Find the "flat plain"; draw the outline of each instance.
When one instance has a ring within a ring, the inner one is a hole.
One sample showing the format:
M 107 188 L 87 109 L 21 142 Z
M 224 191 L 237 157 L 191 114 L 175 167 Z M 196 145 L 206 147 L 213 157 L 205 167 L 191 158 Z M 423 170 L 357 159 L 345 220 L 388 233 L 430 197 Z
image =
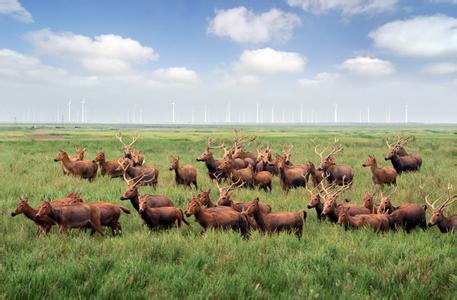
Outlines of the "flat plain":
M 250 240 L 244 240 L 236 233 L 211 231 L 202 236 L 193 216 L 188 219 L 193 226 L 158 232 L 149 231 L 129 202 L 119 200 L 126 186 L 124 180 L 98 176 L 93 183 L 62 175 L 60 164 L 53 161 L 60 148 L 73 152 L 76 147 L 85 147 L 87 159 L 94 159 L 97 151 L 104 150 L 108 160 L 122 156 L 122 147 L 115 138 L 116 128 L 34 129 L 3 126 L 0 132 L 0 298 L 157 298 L 161 299 L 178 298 L 401 298 L 417 299 L 438 298 L 455 298 L 457 294 L 457 233 L 441 234 L 436 226 L 425 231 L 417 229 L 410 234 L 400 231 L 377 234 L 368 229 L 348 231 L 338 225 L 318 221 L 314 211 L 309 209 L 302 240 L 287 234 L 265 236 L 253 231 Z M 384 158 L 387 151 L 384 138 L 398 134 L 415 136 L 415 140 L 408 145 L 408 151 L 422 155 L 424 162 L 420 172 L 400 175 L 397 190 L 392 194 L 394 204 L 411 203 L 425 203 L 419 187 L 422 182 L 435 199 L 444 193 L 448 182 L 457 186 L 457 128 L 451 127 L 289 127 L 270 127 L 266 128 L 247 128 L 243 133 L 256 136 L 259 146 L 269 144 L 277 154 L 286 146 L 294 144 L 292 159 L 294 163 L 319 162 L 309 142 L 313 138 L 324 146 L 338 138 L 345 151 L 337 156 L 337 162 L 352 165 L 356 172 L 354 186 L 344 196 L 354 203 L 361 203 L 364 193 L 372 189 L 371 172 L 361 165 L 370 154 L 377 158 L 380 165 L 391 165 Z M 160 169 L 159 185 L 155 191 L 150 187 L 141 187 L 141 193 L 169 195 L 176 205 L 185 210 L 190 197 L 199 191 L 176 187 L 170 167 L 170 155 L 179 155 L 183 163 L 191 163 L 197 167 L 199 187 L 204 190 L 212 189 L 211 200 L 217 201 L 217 188 L 209 181 L 205 165 L 195 160 L 203 151 L 208 137 L 227 143 L 233 139 L 232 128 L 181 128 L 123 129 L 124 137 L 139 132 L 140 138 L 135 147 L 146 155 L 146 165 L 154 165 Z M 123 205 L 131 210 L 133 214 L 121 216 L 123 235 L 119 237 L 92 235 L 74 230 L 65 235 L 59 235 L 54 226 L 49 236 L 36 237 L 33 223 L 22 215 L 11 217 L 12 212 L 20 198 L 27 198 L 34 208 L 44 199 L 60 198 L 70 192 L 80 193 L 86 202 L 107 201 Z M 271 205 L 274 211 L 296 211 L 306 208 L 309 194 L 303 189 L 293 190 L 286 195 L 279 187 L 279 180 L 275 177 L 272 193 L 247 189 L 236 191 L 235 198 L 248 201 L 256 197 Z M 446 214 L 457 214 L 457 208 L 455 204 Z M 215 152 L 216 159 L 221 156 L 220 150 Z M 392 188 L 385 188 L 385 193 L 393 192 Z M 255 151 L 255 144 L 248 149 Z

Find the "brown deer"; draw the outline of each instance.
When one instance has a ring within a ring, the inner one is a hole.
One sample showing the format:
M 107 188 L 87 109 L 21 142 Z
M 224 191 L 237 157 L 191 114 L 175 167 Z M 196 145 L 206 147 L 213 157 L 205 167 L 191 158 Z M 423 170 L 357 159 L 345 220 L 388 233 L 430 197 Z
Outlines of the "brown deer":
M 249 227 L 247 219 L 245 215 L 234 210 L 216 210 L 202 207 L 202 206 L 196 197 L 193 195 L 188 204 L 187 209 L 185 213 L 188 218 L 192 215 L 195 215 L 196 221 L 201 225 L 203 233 L 209 228 L 224 230 L 234 230 L 239 232 L 243 238 L 249 238 Z
M 15 209 L 11 214 L 12 218 L 20 214 L 24 214 L 26 217 L 34 222 L 36 227 L 36 234 L 39 235 L 42 233 L 48 234 L 54 222 L 52 219 L 47 216 L 37 217 L 38 209 L 31 207 L 26 199 L 21 199 L 17 205 Z
M 145 167 L 147 166 L 133 166 L 132 160 L 128 159 L 124 159 L 122 160 L 118 160 L 119 166 L 123 173 L 127 175 L 130 178 L 137 178 L 141 177 L 142 179 L 141 185 L 151 185 L 155 188 L 157 187 L 159 175 L 159 170 L 153 166 Z
M 233 192 L 236 188 L 240 188 L 239 182 L 234 182 L 236 183 L 233 183 L 229 186 L 221 188 L 217 182 L 216 184 L 219 191 L 219 197 L 217 205 L 220 206 L 227 206 L 231 207 L 236 210 L 236 211 L 241 212 L 245 209 L 248 204 L 247 202 L 235 201 L 233 201 L 231 197 Z M 271 208 L 269 205 L 261 203 L 260 206 L 261 210 L 265 212 L 271 212 Z
M 298 212 L 283 212 L 267 213 L 263 212 L 259 205 L 259 198 L 255 198 L 248 204 L 244 212 L 247 215 L 252 215 L 256 221 L 259 227 L 261 232 L 266 233 L 278 233 L 283 231 L 293 233 L 295 233 L 298 238 L 301 238 L 303 230 L 304 219 L 305 221 L 307 216 L 306 211 L 302 210 Z
M 397 209 L 399 208 L 392 205 L 392 197 L 381 193 L 380 196 L 380 203 L 377 209 L 377 213 L 386 213 L 390 214 Z M 395 189 L 393 193 L 396 191 Z
M 368 226 L 372 227 L 375 232 L 386 231 L 390 230 L 389 221 L 389 217 L 385 214 L 358 214 L 353 216 L 352 217 L 350 213 L 351 207 L 343 207 L 339 212 L 338 224 L 344 225 L 345 229 L 352 228 L 357 229 L 363 226 Z
M 80 161 L 84 160 L 85 153 L 86 149 L 84 148 L 77 148 L 76 151 L 75 155 L 69 155 L 69 159 L 74 162 L 75 161 Z M 69 175 L 70 173 L 69 171 L 61 161 L 62 172 L 63 170 L 64 175 Z
M 196 158 L 197 161 L 204 162 L 208 170 L 208 174 L 211 181 L 215 180 L 215 179 L 219 181 L 219 182 L 223 179 L 224 179 L 228 178 L 228 174 L 223 174 L 217 169 L 219 165 L 224 161 L 222 160 L 217 160 L 215 159 L 211 150 L 223 148 L 225 144 L 222 144 L 218 146 L 213 146 L 212 143 L 212 139 L 208 137 L 207 146 L 204 151 L 200 156 Z
M 446 233 L 452 231 L 457 232 L 457 215 L 446 217 L 444 214 L 444 210 L 457 200 L 457 195 L 450 196 L 450 188 L 448 188 L 448 192 L 447 197 L 443 203 L 439 206 L 435 208 L 435 205 L 441 198 L 436 199 L 432 204 L 429 200 L 428 195 L 424 197 L 426 202 L 432 209 L 432 215 L 429 221 L 428 226 L 430 227 L 436 225 L 442 233 Z
M 405 139 L 401 139 L 393 146 L 390 145 L 387 139 L 385 141 L 388 148 L 388 152 L 385 157 L 385 160 L 391 160 L 393 166 L 396 171 L 399 175 L 403 172 L 412 172 L 420 170 L 422 164 L 422 160 L 421 156 L 417 155 L 407 155 L 401 156 L 397 153 L 401 148 L 405 142 Z
M 189 223 L 185 219 L 183 211 L 181 209 L 174 207 L 159 207 L 153 208 L 148 206 L 147 201 L 140 202 L 139 212 L 141 217 L 145 222 L 151 230 L 160 229 L 166 229 L 170 228 L 175 224 L 177 228 L 181 227 L 182 222 L 189 226 Z
M 307 181 L 306 172 L 302 168 L 294 166 L 290 166 L 286 164 L 285 158 L 281 156 L 278 156 L 277 161 L 278 159 L 279 176 L 281 188 L 285 191 L 288 192 L 290 188 L 306 187 Z
M 103 236 L 106 235 L 101 224 L 101 217 L 99 208 L 82 203 L 73 205 L 66 205 L 53 207 L 49 201 L 43 201 L 40 206 L 36 215 L 39 218 L 46 216 L 53 220 L 59 226 L 59 233 L 64 233 L 69 228 L 83 228 L 89 225 Z
M 98 152 L 97 152 L 96 156 L 95 161 L 98 162 L 102 176 L 103 176 L 107 175 L 112 177 L 113 178 L 118 177 L 122 177 L 123 173 L 122 167 L 121 169 L 120 167 L 119 160 L 108 160 L 108 162 L 105 158 L 105 153 L 102 151 Z
M 389 219 L 389 222 L 391 229 L 395 229 L 401 227 L 408 233 L 413 229 L 418 226 L 424 230 L 427 228 L 426 221 L 425 212 L 428 206 L 424 205 L 423 206 L 415 204 L 404 204 L 397 208 L 392 213 L 388 215 Z
M 232 182 L 239 182 L 239 184 L 242 184 L 248 187 L 254 188 L 254 179 L 253 166 L 251 165 L 245 168 L 241 169 L 235 169 L 231 161 L 223 161 L 217 168 L 218 171 L 222 172 L 226 172 L 230 174 L 230 178 Z
M 321 222 L 323 218 L 322 213 L 323 208 L 323 204 L 321 201 L 322 197 L 316 186 L 314 189 L 309 189 L 306 185 L 306 190 L 308 191 L 310 195 L 309 200 L 307 206 L 308 209 L 315 209 L 317 215 L 317 219 Z
M 324 177 L 322 171 L 317 170 L 313 162 L 309 161 L 308 161 L 307 165 L 307 169 L 310 177 L 311 177 L 313 184 L 314 187 L 317 187 L 323 181 Z
M 97 163 L 93 160 L 71 161 L 69 157 L 67 152 L 61 149 L 59 153 L 56 158 L 55 156 L 54 162 L 61 161 L 62 163 L 68 171 L 70 175 L 83 178 L 83 179 L 87 179 L 92 182 L 96 177 L 98 166 L 97 168 Z
M 243 159 L 249 158 L 248 162 L 254 165 L 257 157 L 257 154 L 252 152 L 244 152 L 243 148 L 253 142 L 256 138 L 257 137 L 247 137 L 243 135 L 240 134 L 240 130 L 235 130 L 235 138 L 231 156 L 232 156 L 233 159 Z
M 257 159 L 255 165 L 255 169 L 256 173 L 263 172 L 261 171 L 266 171 L 272 174 L 273 175 L 278 175 L 279 171 L 277 167 L 276 161 L 272 160 L 271 155 L 271 149 L 267 148 L 262 152 L 261 152 L 257 149 L 258 154 Z
M 155 195 L 139 195 L 138 189 L 143 179 L 143 175 L 137 178 L 129 179 L 125 176 L 123 177 L 127 184 L 127 188 L 123 194 L 120 198 L 122 200 L 130 200 L 131 203 L 135 210 L 139 211 L 140 202 L 146 202 L 149 207 L 167 207 L 169 206 L 174 207 L 173 202 L 169 198 L 165 196 Z
M 181 167 L 179 163 L 179 156 L 175 157 L 172 157 L 171 166 L 169 169 L 171 171 L 175 170 L 175 181 L 177 185 L 183 185 L 188 186 L 190 189 L 192 184 L 194 185 L 196 189 L 198 189 L 197 180 L 197 171 L 195 167 L 191 165 L 185 165 Z
M 134 136 L 129 144 L 124 143 L 122 138 L 122 134 L 120 132 L 116 134 L 116 137 L 123 146 L 124 156 L 124 157 L 132 160 L 133 164 L 133 166 L 142 166 L 144 163 L 144 155 L 140 152 L 132 150 L 134 145 L 137 141 L 139 137 L 139 135 Z
M 369 167 L 371 171 L 373 184 L 377 184 L 381 186 L 381 188 L 384 188 L 384 185 L 396 185 L 396 179 L 397 173 L 394 168 L 385 166 L 380 168 L 377 167 L 377 163 L 376 158 L 370 155 L 369 154 L 369 158 L 361 165 L 364 167 Z
M 347 203 L 339 204 L 337 201 L 340 195 L 352 186 L 348 184 L 338 188 L 340 189 L 334 188 L 329 191 L 322 184 L 322 190 L 325 195 L 325 199 L 322 210 L 322 215 L 325 219 L 326 216 L 332 223 L 336 223 L 338 220 L 340 209 L 346 206 L 350 206 L 351 208 L 350 214 L 353 215 L 364 214 L 368 214 L 371 212 L 367 208 L 362 205 L 351 205 Z
M 363 199 L 363 206 L 367 208 L 370 212 L 370 213 L 375 214 L 378 212 L 379 205 L 375 205 L 373 200 L 374 200 L 375 193 L 372 193 L 366 192 Z
M 396 152 L 398 156 L 408 156 L 409 154 L 404 147 L 406 144 L 412 140 L 413 140 L 413 137 L 401 137 L 399 134 L 397 137 L 397 140 L 395 144 L 395 152 Z M 385 141 L 389 148 L 391 148 L 388 138 L 386 137 Z
M 265 192 L 272 191 L 272 175 L 270 172 L 266 171 L 260 171 L 262 172 L 257 172 L 254 176 L 254 186 L 256 186 L 260 189 L 263 189 Z
M 108 202 L 90 202 L 85 204 L 89 205 L 88 206 L 97 208 L 100 212 L 100 224 L 110 228 L 113 236 L 119 235 L 122 231 L 122 227 L 119 221 L 121 212 L 127 213 L 125 214 L 130 214 L 130 210 L 122 206 L 118 205 Z M 95 228 L 91 227 L 92 231 L 91 235 L 95 233 Z
M 334 159 L 334 155 L 343 151 L 343 147 L 341 145 L 337 146 L 336 144 L 338 141 L 336 138 L 334 143 L 333 148 L 328 155 L 324 156 L 323 153 L 325 152 L 326 148 L 319 153 L 317 149 L 318 145 L 313 141 L 314 149 L 315 153 L 319 156 L 320 160 L 320 166 L 318 170 L 323 172 L 324 176 L 328 178 L 327 179 L 330 184 L 343 185 L 348 184 L 352 185 L 354 174 L 354 170 L 351 166 L 345 165 L 337 165 Z

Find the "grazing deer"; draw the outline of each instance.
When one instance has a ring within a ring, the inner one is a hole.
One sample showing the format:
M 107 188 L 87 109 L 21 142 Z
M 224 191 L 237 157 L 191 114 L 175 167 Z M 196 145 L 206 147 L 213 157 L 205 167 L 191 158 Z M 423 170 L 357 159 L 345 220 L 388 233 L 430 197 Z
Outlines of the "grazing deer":
M 36 215 L 39 218 L 46 216 L 53 220 L 59 226 L 59 233 L 64 233 L 69 228 L 78 228 L 80 229 L 89 225 L 103 236 L 106 235 L 101 224 L 101 218 L 100 209 L 94 206 L 82 203 L 81 204 L 57 206 L 53 207 L 49 201 L 43 201 L 40 206 Z
M 76 161 L 80 161 L 84 160 L 85 153 L 86 149 L 84 148 L 77 148 L 76 151 L 75 155 L 69 155 L 69 159 L 74 162 Z M 69 175 L 70 173 L 69 171 L 61 161 L 61 165 L 62 169 L 64 175 Z
M 298 212 L 281 212 L 267 213 L 263 212 L 259 205 L 259 198 L 255 198 L 248 204 L 244 212 L 247 215 L 252 215 L 259 227 L 261 232 L 266 233 L 278 233 L 283 231 L 288 232 L 295 233 L 298 238 L 301 238 L 302 234 L 304 221 L 307 216 L 306 211 L 302 210 Z
M 323 172 L 324 176 L 328 178 L 327 179 L 330 184 L 343 185 L 347 184 L 351 185 L 353 181 L 354 174 L 354 170 L 351 166 L 345 165 L 338 165 L 336 164 L 333 156 L 338 153 L 343 151 L 343 147 L 341 145 L 337 146 L 336 144 L 339 140 L 335 140 L 333 148 L 328 155 L 324 156 L 323 153 L 325 152 L 326 148 L 319 153 L 317 149 L 318 146 L 313 140 L 312 143 L 314 146 L 314 150 L 320 159 L 320 166 L 318 170 Z
M 97 152 L 96 156 L 95 161 L 98 162 L 101 172 L 102 176 L 103 176 L 107 175 L 112 177 L 113 178 L 118 177 L 122 177 L 123 173 L 122 167 L 121 169 L 120 167 L 119 160 L 108 160 L 108 162 L 105 158 L 105 153 L 102 151 L 98 152 Z
M 119 166 L 123 173 L 124 174 L 131 178 L 142 178 L 142 182 L 139 182 L 143 185 L 151 185 L 155 188 L 157 187 L 159 175 L 159 170 L 153 166 L 148 167 L 144 166 L 133 166 L 132 160 L 128 159 L 124 159 L 122 160 L 118 160 Z
M 223 161 L 217 168 L 218 171 L 223 172 L 227 172 L 230 176 L 232 183 L 237 182 L 246 186 L 247 187 L 254 187 L 254 178 L 253 167 L 252 165 L 248 165 L 248 167 L 241 169 L 235 169 L 231 161 Z
M 137 178 L 129 179 L 124 174 L 123 178 L 127 184 L 127 188 L 123 194 L 120 198 L 120 200 L 130 200 L 131 203 L 135 210 L 139 211 L 140 202 L 145 201 L 149 207 L 166 207 L 170 206 L 174 207 L 173 202 L 169 198 L 165 196 L 155 195 L 139 195 L 138 189 L 141 184 L 143 180 L 143 175 Z
M 383 189 L 385 184 L 390 185 L 396 185 L 396 179 L 397 173 L 394 168 L 385 166 L 385 167 L 378 168 L 376 158 L 370 155 L 369 154 L 369 158 L 362 165 L 362 167 L 370 167 L 371 172 L 372 174 L 372 178 L 373 184 L 377 184 L 381 186 Z
M 54 222 L 52 219 L 47 216 L 37 217 L 38 209 L 31 207 L 26 199 L 21 199 L 17 205 L 15 209 L 11 214 L 12 218 L 20 214 L 24 214 L 26 217 L 34 222 L 36 227 L 36 234 L 39 235 L 42 233 L 48 234 Z
M 61 161 L 62 163 L 68 171 L 70 175 L 83 178 L 83 179 L 87 179 L 92 182 L 96 177 L 98 166 L 97 168 L 97 163 L 93 160 L 71 161 L 69 157 L 67 152 L 61 149 L 59 153 L 56 158 L 55 156 L 54 162 Z
M 203 234 L 208 228 L 211 228 L 225 230 L 231 230 L 238 231 L 242 237 L 247 238 L 249 237 L 249 227 L 247 219 L 245 215 L 234 210 L 216 210 L 202 207 L 202 206 L 196 197 L 193 195 L 188 204 L 187 210 L 185 211 L 185 215 L 188 217 L 195 214 L 196 221 L 201 225 Z
M 279 175 L 281 187 L 284 191 L 288 192 L 290 188 L 306 187 L 307 181 L 306 173 L 301 167 L 291 166 L 287 165 L 284 157 L 278 156 L 277 160 L 278 160 Z
M 144 164 L 144 155 L 140 152 L 131 150 L 134 148 L 132 146 L 136 143 L 139 137 L 139 135 L 134 136 L 132 139 L 131 143 L 129 144 L 124 143 L 122 138 L 122 134 L 120 132 L 116 134 L 116 137 L 123 146 L 124 156 L 124 157 L 132 160 L 133 162 L 133 166 L 140 166 Z
M 183 211 L 181 209 L 174 207 L 159 207 L 153 208 L 148 206 L 147 201 L 140 202 L 139 212 L 141 217 L 145 222 L 151 230 L 160 229 L 166 229 L 170 228 L 175 224 L 177 228 L 181 227 L 182 222 L 189 226 L 189 223 L 185 219 Z
M 345 229 L 352 228 L 357 229 L 363 226 L 368 226 L 372 227 L 375 232 L 386 231 L 390 230 L 389 221 L 389 217 L 385 214 L 358 214 L 353 216 L 352 217 L 350 213 L 351 207 L 343 207 L 339 212 L 338 224 L 344 225 Z
M 394 146 L 390 145 L 387 139 L 385 141 L 388 148 L 388 152 L 385 157 L 385 160 L 391 160 L 393 166 L 396 171 L 399 175 L 403 172 L 412 172 L 420 170 L 422 164 L 422 160 L 421 156 L 417 155 L 408 155 L 401 156 L 397 153 L 401 148 L 405 142 L 405 139 L 400 139 Z
M 444 210 L 457 200 L 457 195 L 450 196 L 450 185 L 448 185 L 448 193 L 446 198 L 444 202 L 439 206 L 435 208 L 435 205 L 440 198 L 436 199 L 432 204 L 429 200 L 428 195 L 424 197 L 426 202 L 432 209 L 432 215 L 429 221 L 428 225 L 429 227 L 437 225 L 439 229 L 442 233 L 446 233 L 452 231 L 457 232 L 457 215 L 446 217 L 444 214 Z
M 213 156 L 213 154 L 211 150 L 215 149 L 219 149 L 224 147 L 224 143 L 218 146 L 212 146 L 212 139 L 208 137 L 207 146 L 204 151 L 200 156 L 196 158 L 197 161 L 204 162 L 208 170 L 208 174 L 211 181 L 215 180 L 215 179 L 219 181 L 219 182 L 223 179 L 224 179 L 228 178 L 228 174 L 223 174 L 217 169 L 219 165 L 224 161 L 222 160 L 215 160 Z
M 180 168 L 179 161 L 179 156 L 177 157 L 172 157 L 171 166 L 169 169 L 171 171 L 175 170 L 175 181 L 177 185 L 183 185 L 188 186 L 190 189 L 192 184 L 194 185 L 196 189 L 198 189 L 197 180 L 197 171 L 195 167 L 191 165 L 185 165 L 181 167 Z

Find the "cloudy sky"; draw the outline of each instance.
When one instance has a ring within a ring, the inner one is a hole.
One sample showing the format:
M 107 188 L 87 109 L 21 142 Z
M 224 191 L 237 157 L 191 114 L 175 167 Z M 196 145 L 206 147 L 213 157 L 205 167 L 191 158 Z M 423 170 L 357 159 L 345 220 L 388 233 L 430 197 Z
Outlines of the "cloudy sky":
M 87 122 L 133 122 L 158 123 L 172 121 L 172 102 L 176 102 L 176 122 L 203 122 L 206 107 L 208 122 L 242 121 L 251 122 L 272 122 L 283 122 L 333 121 L 335 104 L 338 108 L 338 121 L 404 122 L 406 104 L 409 122 L 457 122 L 457 0 L 358 0 L 192 1 L 64 1 L 0 0 L 0 122 L 68 120 L 68 103 L 71 99 L 71 121 L 81 121 L 81 100 L 85 98 Z

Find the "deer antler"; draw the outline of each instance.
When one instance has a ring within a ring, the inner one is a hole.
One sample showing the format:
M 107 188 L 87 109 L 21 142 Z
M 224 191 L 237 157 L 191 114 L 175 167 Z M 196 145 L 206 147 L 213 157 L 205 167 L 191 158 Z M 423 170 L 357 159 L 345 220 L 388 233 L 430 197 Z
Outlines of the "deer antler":
M 323 160 L 323 154 L 327 148 L 326 146 L 321 152 L 320 151 L 319 153 L 317 149 L 319 145 L 314 141 L 316 140 L 311 139 L 310 141 L 314 148 L 314 152 L 318 155 L 321 160 Z
M 451 195 L 451 190 L 453 189 L 453 185 L 449 183 L 448 182 L 447 193 L 447 198 L 444 202 L 438 209 L 441 210 L 445 209 L 447 207 L 457 200 L 456 196 L 457 196 L 457 195 L 452 196 Z
M 118 132 L 115 136 L 122 144 L 123 146 L 127 146 L 126 145 L 123 141 L 122 139 L 122 135 L 121 132 Z
M 132 137 L 132 142 L 128 145 L 132 146 L 135 142 L 136 144 L 137 139 L 138 141 L 139 135 L 138 133 L 136 136 Z
M 224 143 L 220 144 L 222 145 L 217 146 L 213 146 L 212 143 L 213 142 L 212 138 L 209 137 L 207 141 L 207 148 L 212 149 L 219 149 L 225 147 Z
M 338 153 L 343 151 L 343 149 L 344 149 L 342 145 L 338 145 L 337 147 L 336 143 L 339 141 L 336 139 L 335 140 L 335 144 L 334 142 L 333 148 L 327 156 L 328 157 L 332 156 Z
M 388 140 L 388 137 L 386 137 L 385 140 L 385 142 L 388 148 L 391 149 L 392 147 Z

